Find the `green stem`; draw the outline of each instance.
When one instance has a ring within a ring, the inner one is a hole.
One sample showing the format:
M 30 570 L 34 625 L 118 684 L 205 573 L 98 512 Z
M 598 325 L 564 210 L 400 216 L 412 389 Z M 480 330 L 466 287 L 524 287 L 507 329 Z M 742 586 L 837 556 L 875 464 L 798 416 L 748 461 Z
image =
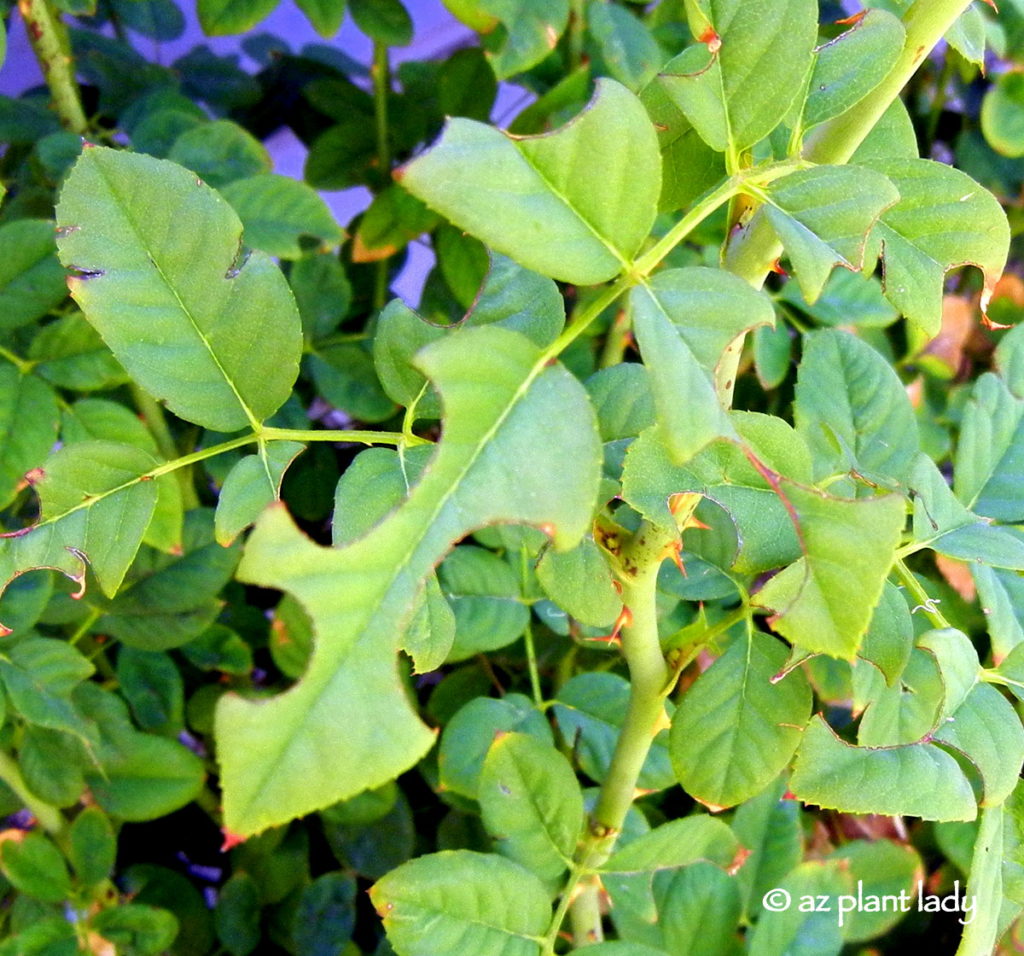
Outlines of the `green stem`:
M 842 164 L 847 162 L 900 93 L 929 53 L 970 4 L 970 0 L 916 0 L 902 19 L 907 34 L 903 52 L 886 78 L 870 95 L 840 116 L 823 124 L 810 134 L 804 146 L 804 159 L 817 164 Z M 728 269 L 759 289 L 783 249 L 764 216 L 757 214 L 748 227 L 728 248 L 725 264 Z M 715 374 L 719 393 L 727 405 L 731 403 L 743 342 L 741 337 L 725 353 Z
M 136 408 L 148 427 L 156 442 L 160 455 L 170 462 L 178 457 L 179 452 L 172 435 L 162 406 L 150 394 L 135 383 L 131 381 L 130 388 Z M 194 486 L 190 470 L 183 470 L 179 476 L 182 495 L 182 501 L 185 511 L 200 507 L 200 502 Z
M 22 359 L 14 353 L 0 345 L 0 357 L 16 367 L 22 375 L 28 375 L 32 370 L 35 363 L 29 360 Z
M 561 903 L 573 895 L 584 876 L 600 866 L 610 856 L 627 814 L 637 794 L 637 782 L 655 736 L 665 726 L 664 698 L 672 676 L 661 649 L 657 626 L 656 587 L 659 569 L 677 537 L 645 521 L 624 547 L 617 563 L 624 607 L 628 610 L 628 619 L 621 632 L 622 650 L 630 672 L 630 700 L 608 771 L 589 820 L 588 831 L 577 852 L 575 864 Z M 603 939 L 598 882 L 590 882 L 566 905 L 571 908 L 574 939 L 580 947 Z M 553 948 L 567 907 L 560 906 L 546 939 Z
M 536 651 L 530 617 L 528 618 L 523 635 L 532 695 L 535 702 L 538 706 L 542 706 L 544 701 L 539 675 Z M 520 565 L 522 593 L 525 599 L 530 581 L 529 570 L 529 554 L 525 546 L 520 551 Z
M 570 0 L 570 15 L 568 36 L 569 72 L 573 72 L 581 66 L 583 61 L 585 29 L 585 21 L 584 0 Z
M 387 45 L 375 40 L 373 51 L 373 60 L 370 71 L 373 85 L 375 124 L 378 166 L 385 181 L 390 180 L 391 158 L 388 125 L 388 97 L 390 82 L 390 71 Z M 382 309 L 387 300 L 390 274 L 389 257 L 376 261 L 373 306 L 376 310 Z
M 318 430 L 288 429 L 262 426 L 258 435 L 252 434 L 247 441 L 256 441 L 258 437 L 268 440 L 289 440 L 305 442 L 316 441 L 359 443 L 370 445 L 415 445 L 432 444 L 429 440 L 418 436 L 395 432 L 359 430 Z
M 656 584 L 659 569 L 674 538 L 645 522 L 637 533 L 627 551 L 626 567 L 635 567 L 635 573 L 622 577 L 622 599 L 631 619 L 621 632 L 622 652 L 629 668 L 631 692 L 626 715 L 608 772 L 591 817 L 591 831 L 599 841 L 590 859 L 590 866 L 599 865 L 610 853 L 628 811 L 636 795 L 637 781 L 654 737 L 662 727 L 664 716 L 664 693 L 671 675 L 661 648 L 657 627 Z
M 32 794 L 25 783 L 18 765 L 8 753 L 0 751 L 0 778 L 16 795 L 44 829 L 56 838 L 62 836 L 65 830 L 66 822 L 59 809 L 41 800 Z
M 88 124 L 81 102 L 79 90 L 75 78 L 67 30 L 57 14 L 47 0 L 18 0 L 18 8 L 25 23 L 30 42 L 50 91 L 54 107 L 63 126 L 75 134 L 86 135 Z
M 897 559 L 894 565 L 894 569 L 900 580 L 914 599 L 918 607 L 922 608 L 936 628 L 948 628 L 952 626 L 936 606 L 936 600 L 930 597 L 912 572 L 901 559 Z
M 73 647 L 87 634 L 99 619 L 103 613 L 99 608 L 93 607 L 89 611 L 85 618 L 68 639 L 68 643 Z

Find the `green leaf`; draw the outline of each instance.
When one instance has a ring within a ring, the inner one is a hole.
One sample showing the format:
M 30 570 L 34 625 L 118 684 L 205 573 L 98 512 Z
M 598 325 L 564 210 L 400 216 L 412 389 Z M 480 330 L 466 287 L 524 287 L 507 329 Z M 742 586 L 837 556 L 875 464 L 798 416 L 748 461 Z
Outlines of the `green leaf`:
M 138 549 L 155 507 L 157 491 L 152 482 L 137 480 L 154 466 L 155 460 L 140 449 L 111 442 L 84 442 L 59 449 L 44 465 L 36 486 L 42 506 L 39 521 L 32 527 L 0 537 L 0 585 L 4 586 L 18 575 L 35 568 L 45 567 L 60 571 L 84 588 L 86 560 L 106 595 L 115 594 Z
M 630 291 L 629 306 L 633 326 L 651 378 L 660 435 L 674 460 L 682 464 L 716 438 L 733 439 L 737 436 L 716 392 L 712 376 L 728 345 L 750 328 L 775 321 L 770 301 L 747 283 L 726 272 L 704 268 L 669 270 Z
M 49 386 L 34 375 L 25 374 L 7 363 L 0 365 L 0 507 L 9 504 L 25 474 L 45 458 L 56 439 L 60 414 L 57 404 L 57 396 Z
M 1024 729 L 1012 705 L 992 686 L 979 682 L 952 714 L 952 719 L 938 728 L 933 738 L 938 742 L 946 744 L 960 752 L 977 767 L 982 780 L 984 797 L 979 804 L 984 807 L 998 806 L 1005 801 L 1017 784 L 1024 759 Z
M 998 75 L 985 94 L 982 102 L 981 119 L 982 131 L 988 144 L 999 154 L 1009 157 L 1019 157 L 1024 155 L 1024 123 L 1021 119 L 1021 110 L 1024 103 L 1024 77 L 1014 71 Z
M 769 622 L 774 630 L 806 650 L 849 659 L 857 654 L 896 552 L 905 519 L 904 499 L 894 495 L 854 500 L 836 498 L 785 481 L 779 486 L 798 524 L 804 556 L 768 581 L 756 596 L 757 603 L 776 612 Z
M 289 281 L 299 309 L 305 338 L 312 340 L 320 339 L 334 331 L 348 313 L 352 298 L 352 290 L 344 270 L 336 255 L 329 253 L 320 253 L 308 256 L 293 263 L 289 272 Z
M 239 558 L 239 549 L 222 547 L 214 541 L 212 516 L 207 509 L 194 509 L 186 516 L 183 552 L 172 556 L 143 551 L 136 561 L 129 584 L 108 604 L 100 604 L 104 614 L 98 625 L 126 644 L 147 651 L 159 651 L 180 646 L 203 632 L 215 619 L 222 605 L 217 597 L 232 575 Z
M 360 220 L 353 242 L 352 257 L 354 262 L 368 262 L 385 260 L 407 246 L 410 241 L 431 230 L 438 224 L 438 217 L 419 200 L 398 184 L 387 187 L 375 196 Z
M 691 28 L 702 43 L 692 47 L 673 62 L 672 73 L 661 78 L 665 88 L 710 146 L 721 152 L 728 150 L 736 154 L 760 141 L 778 125 L 804 87 L 812 64 L 817 34 L 818 9 L 813 0 L 775 0 L 754 6 L 741 0 L 697 0 L 698 17 L 691 16 Z
M 582 623 L 598 627 L 611 627 L 622 610 L 622 602 L 615 588 L 611 570 L 592 538 L 586 537 L 572 551 L 560 552 L 550 549 L 544 552 L 536 568 L 539 583 L 549 598 Z
M 41 901 L 57 903 L 67 900 L 72 894 L 71 880 L 63 856 L 51 840 L 40 832 L 28 832 L 20 839 L 9 839 L 0 844 L 0 868 L 17 890 Z
M 166 736 L 174 736 L 184 729 L 184 687 L 181 675 L 175 663 L 168 655 L 161 652 L 144 651 L 126 645 L 118 651 L 116 674 L 120 688 L 140 728 Z
M 95 146 L 84 151 L 64 185 L 58 209 L 61 260 L 79 274 L 69 280 L 73 294 L 86 315 L 133 378 L 182 417 L 214 430 L 229 431 L 257 424 L 277 410 L 291 392 L 301 347 L 300 322 L 286 281 L 267 255 L 256 252 L 243 262 L 236 262 L 243 226 L 227 204 L 185 170 L 169 162 Z M 147 310 L 144 327 L 138 321 L 139 309 Z M 187 231 L 177 227 L 183 220 L 191 224 Z
M 317 245 L 335 246 L 343 239 L 343 233 L 323 199 L 307 184 L 271 173 L 262 173 L 250 177 L 234 180 L 223 187 L 220 193 L 233 207 L 244 227 L 243 239 L 247 245 L 282 259 L 298 259 L 304 255 L 303 237 L 318 240 Z
M 260 916 L 261 903 L 259 889 L 254 878 L 243 870 L 233 874 L 220 891 L 214 915 L 217 937 L 232 956 L 246 956 L 258 946 L 261 939 Z
M 552 915 L 547 892 L 538 879 L 518 865 L 499 856 L 461 850 L 436 853 L 406 863 L 377 882 L 370 892 L 371 900 L 382 918 L 390 941 L 400 956 L 462 956 L 470 945 L 475 953 L 501 952 L 504 956 L 536 956 Z
M 486 0 L 481 4 L 472 4 L 476 9 L 466 18 L 457 7 L 467 6 L 463 0 L 446 0 L 446 4 L 463 20 L 476 29 L 492 30 L 496 19 L 505 29 L 504 39 L 499 48 L 487 53 L 497 79 L 503 80 L 537 65 L 554 49 L 568 22 L 570 0 Z
M 221 546 L 229 546 L 243 530 L 255 521 L 266 506 L 279 499 L 285 471 L 306 446 L 298 442 L 281 441 L 268 443 L 260 453 L 243 457 L 233 466 L 221 488 L 215 517 L 216 539 Z
M 901 592 L 895 585 L 885 582 L 880 602 L 876 606 L 859 652 L 860 658 L 873 664 L 881 673 L 891 687 L 899 677 L 908 663 L 914 643 L 914 629 L 908 605 Z
M 752 191 L 754 196 L 765 202 L 765 214 L 780 239 L 795 270 L 798 284 L 805 299 L 812 304 L 821 292 L 833 268 L 838 265 L 855 272 L 862 268 L 868 236 L 884 211 L 898 202 L 900 194 L 884 174 L 863 167 L 845 166 L 819 166 L 799 171 L 779 179 L 763 190 Z
M 966 507 L 983 516 L 1009 522 L 1024 520 L 1024 495 L 1021 490 L 1024 479 L 1024 458 L 1020 453 L 1024 431 L 1024 401 L 1015 397 L 1002 379 L 990 373 L 985 373 L 977 380 L 965 405 L 954 471 L 954 489 L 956 496 Z
M 820 716 L 808 725 L 798 752 L 790 789 L 804 802 L 849 813 L 917 816 L 927 820 L 973 820 L 978 812 L 969 782 L 953 758 L 935 745 L 923 743 L 883 748 L 854 747 L 839 739 Z
M 583 798 L 575 774 L 564 756 L 551 745 L 525 733 L 498 734 L 489 750 L 480 776 L 478 796 L 484 825 L 493 838 L 499 851 L 545 881 L 556 881 L 570 864 L 585 821 Z
M 91 921 L 92 929 L 102 937 L 114 944 L 118 951 L 133 956 L 155 956 L 166 951 L 178 935 L 179 925 L 175 916 L 166 910 L 137 903 L 127 903 L 99 911 Z
M 46 220 L 24 219 L 0 225 L 0 331 L 6 332 L 36 320 L 51 311 L 65 299 L 67 292 L 64 274 L 57 259 L 53 224 Z
M 997 567 L 1024 570 L 1024 539 L 977 516 L 958 501 L 935 464 L 926 455 L 919 455 L 909 480 L 915 494 L 914 507 L 914 541 L 947 556 L 968 561 L 977 561 Z
M 529 620 L 529 606 L 524 603 L 518 576 L 509 564 L 485 549 L 464 545 L 455 549 L 441 564 L 438 575 L 442 591 L 454 611 L 455 637 L 448 659 L 452 661 L 463 660 L 479 653 L 496 650 L 513 642 L 522 634 Z
M 315 546 L 298 532 L 279 505 L 267 510 L 250 538 L 239 574 L 243 580 L 289 591 L 313 617 L 319 639 L 304 678 L 285 695 L 259 702 L 225 694 L 218 704 L 217 733 L 223 770 L 226 824 L 233 833 L 252 833 L 384 782 L 418 761 L 434 739 L 411 710 L 400 683 L 394 655 L 404 619 L 427 576 L 456 540 L 480 526 L 501 522 L 545 524 L 558 547 L 571 547 L 588 528 L 598 483 L 599 446 L 593 414 L 581 384 L 517 333 L 490 328 L 467 330 L 420 352 L 419 365 L 437 385 L 448 410 L 444 435 L 433 462 L 407 500 L 372 533 L 339 550 Z M 319 754 L 334 741 L 333 727 L 344 727 L 350 759 L 343 768 L 326 764 Z M 551 421 L 546 448 L 537 449 L 532 425 L 539 417 Z
M 933 732 L 943 718 L 942 714 L 946 691 L 942 673 L 934 656 L 919 648 L 915 648 L 897 683 L 891 686 L 883 686 L 880 678 L 869 670 L 855 672 L 854 685 L 856 696 L 867 700 L 868 706 L 858 728 L 858 743 L 863 746 L 875 747 L 914 743 L 920 741 Z
M 849 30 L 818 48 L 809 81 L 807 98 L 804 104 L 801 125 L 805 131 L 842 114 L 864 98 L 884 80 L 900 55 L 904 45 L 906 32 L 900 20 L 884 10 L 870 9 Z
M 768 910 L 761 915 L 750 939 L 749 956 L 773 956 L 780 953 L 795 954 L 812 953 L 816 956 L 838 956 L 843 946 L 843 932 L 836 909 L 839 896 L 849 897 L 854 888 L 850 875 L 838 862 L 808 861 L 797 866 L 770 896 L 775 900 L 782 893 L 787 904 L 784 908 Z
M 405 46 L 412 42 L 413 34 L 413 23 L 401 0 L 349 0 L 349 10 L 357 26 L 373 40 L 386 46 Z
M 205 775 L 202 761 L 177 741 L 157 737 L 136 731 L 130 721 L 125 704 L 117 697 L 93 683 L 85 683 L 76 690 L 75 703 L 82 712 L 100 725 L 101 742 L 96 752 L 99 766 L 88 769 L 86 781 L 97 803 L 110 815 L 128 821 L 143 821 L 166 815 L 192 801 L 202 788 Z
M 614 673 L 591 672 L 576 675 L 559 689 L 554 708 L 555 717 L 562 736 L 573 749 L 574 756 L 585 774 L 597 782 L 603 782 L 606 778 L 621 727 L 625 719 L 629 698 L 629 683 L 623 678 Z M 668 731 L 662 729 L 656 736 L 639 774 L 637 786 L 646 790 L 661 790 L 671 786 L 675 779 L 671 769 L 667 745 Z
M 707 815 L 696 815 L 666 823 L 631 841 L 628 845 L 614 853 L 600 868 L 602 873 L 653 873 L 688 866 L 701 861 L 710 862 L 723 869 L 735 863 L 742 852 L 739 842 L 725 823 Z
M 272 164 L 269 154 L 263 144 L 242 127 L 228 120 L 218 120 L 191 127 L 177 137 L 166 158 L 191 170 L 203 181 L 216 188 L 224 187 L 237 180 L 270 173 Z
M 36 335 L 29 350 L 29 358 L 35 363 L 34 372 L 54 385 L 78 391 L 88 391 L 114 388 L 127 382 L 128 376 L 103 342 L 98 332 L 86 322 L 79 312 L 58 319 L 43 327 Z
M 812 693 L 802 673 L 794 672 L 778 683 L 771 682 L 785 666 L 786 650 L 778 641 L 764 636 L 735 640 L 721 657 L 703 673 L 684 698 L 673 720 L 670 745 L 675 773 L 686 791 L 703 803 L 717 809 L 736 805 L 760 793 L 786 767 L 800 740 L 801 730 L 810 715 Z
M 358 891 L 355 879 L 347 873 L 331 872 L 320 876 L 303 889 L 293 919 L 292 937 L 296 945 L 297 956 L 323 956 L 327 953 L 343 952 L 346 943 L 350 940 L 356 919 L 355 906 Z
M 319 34 L 325 38 L 333 37 L 339 30 L 344 19 L 346 0 L 296 0 L 296 4 L 309 20 Z
M 209 36 L 228 35 L 248 32 L 253 27 L 271 13 L 278 6 L 278 0 L 198 0 L 198 12 L 200 23 L 204 33 Z
M 899 314 L 885 298 L 880 281 L 845 269 L 836 269 L 830 276 L 824 288 L 813 304 L 807 302 L 800 292 L 798 283 L 789 280 L 783 288 L 780 297 L 783 302 L 790 303 L 819 323 L 828 326 L 858 326 L 868 328 L 889 326 L 899 318 Z
M 456 225 L 529 268 L 560 280 L 586 285 L 606 281 L 624 269 L 650 231 L 655 217 L 660 185 L 660 160 L 655 131 L 639 99 L 613 80 L 600 80 L 592 103 L 572 123 L 542 137 L 513 138 L 475 121 L 460 118 L 450 119 L 438 144 L 400 171 L 402 185 Z
M 653 78 L 667 58 L 656 39 L 643 22 L 623 7 L 592 0 L 586 6 L 586 27 L 599 52 L 602 63 L 596 72 L 609 75 L 634 91 L 639 91 Z
M 778 322 L 775 328 L 764 326 L 755 329 L 753 338 L 755 365 L 759 381 L 764 389 L 768 390 L 776 388 L 785 380 L 789 373 L 792 361 L 793 345 L 790 329 L 783 322 Z
M 325 345 L 310 351 L 307 362 L 318 393 L 329 403 L 352 417 L 365 422 L 380 422 L 392 417 L 395 412 L 394 404 L 384 392 L 377 377 L 369 349 L 363 343 L 339 342 Z
M 905 481 L 917 455 L 919 442 L 915 415 L 902 383 L 890 364 L 874 349 L 858 337 L 835 329 L 805 336 L 803 355 L 798 374 L 794 415 L 797 429 L 805 438 L 814 458 L 814 477 L 819 480 L 848 472 L 855 473 L 873 483 L 888 486 Z M 853 484 L 849 491 L 863 491 L 865 486 Z
M 487 275 L 465 317 L 453 327 L 438 326 L 424 319 L 398 299 L 392 301 L 383 311 L 378 320 L 373 347 L 374 363 L 384 390 L 394 401 L 407 406 L 415 401 L 426 383 L 425 376 L 414 365 L 415 354 L 424 346 L 440 339 L 460 328 L 493 325 L 521 333 L 539 346 L 546 346 L 555 340 L 565 323 L 564 302 L 555 282 L 528 270 L 502 255 L 493 255 Z M 438 416 L 436 395 L 430 389 L 416 405 L 421 417 Z
M 1015 647 L 1024 642 L 1024 577 L 1016 573 L 994 569 L 981 565 L 974 565 L 971 570 L 978 589 L 981 606 L 987 618 L 988 632 L 992 642 L 994 659 L 998 663 L 1008 656 Z
M 961 14 L 950 29 L 945 33 L 945 38 L 949 45 L 968 61 L 981 67 L 984 74 L 984 68 L 988 23 L 977 4 L 971 4 Z
M 921 159 L 894 159 L 871 162 L 871 167 L 887 175 L 899 192 L 899 203 L 886 210 L 872 232 L 865 267 L 874 261 L 883 249 L 885 296 L 930 338 L 940 332 L 944 275 L 952 268 L 968 264 L 976 265 L 984 274 L 983 308 L 1004 268 L 1009 242 L 1009 230 L 1004 213 L 995 198 L 964 173 L 941 163 Z
M 9 701 L 22 719 L 38 726 L 67 732 L 87 741 L 94 736 L 93 729 L 83 722 L 71 701 L 71 695 L 76 686 L 94 673 L 93 665 L 75 649 L 63 641 L 39 637 L 22 640 L 0 656 L 0 676 Z
M 785 797 L 786 781 L 784 777 L 758 795 L 739 806 L 733 815 L 732 828 L 748 855 L 736 875 L 743 896 L 745 912 L 752 917 L 762 911 L 762 898 L 767 891 L 778 886 L 787 873 L 801 861 L 803 838 L 800 820 L 800 808 L 795 800 Z
M 478 796 L 482 768 L 494 738 L 501 733 L 530 734 L 543 743 L 550 744 L 553 738 L 550 725 L 529 699 L 520 694 L 512 693 L 499 700 L 482 697 L 475 698 L 459 710 L 445 728 L 441 738 L 438 761 L 441 787 L 475 800 Z
M 100 808 L 94 806 L 83 809 L 76 817 L 69 830 L 69 857 L 78 879 L 86 886 L 94 886 L 109 878 L 113 871 L 116 858 L 117 844 L 114 830 L 109 819 Z
M 923 864 L 917 852 L 912 846 L 887 839 L 873 840 L 854 840 L 838 848 L 829 855 L 828 859 L 845 865 L 863 897 L 899 897 L 902 892 L 913 899 L 924 876 Z M 848 942 L 865 941 L 889 931 L 904 917 L 904 911 L 898 908 L 886 908 L 878 913 L 865 906 L 844 913 L 844 937 Z
M 667 505 L 671 495 L 682 492 L 698 492 L 723 507 L 736 525 L 740 547 L 733 566 L 740 573 L 759 573 L 798 559 L 801 547 L 791 517 L 769 481 L 747 458 L 742 449 L 733 443 L 715 443 L 682 468 L 673 465 L 654 430 L 643 433 L 629 448 L 623 470 L 623 496 L 628 503 L 660 527 L 671 529 L 675 523 Z M 763 415 L 733 412 L 731 417 L 745 444 L 765 463 L 778 472 L 810 480 L 810 456 L 801 437 L 781 419 Z

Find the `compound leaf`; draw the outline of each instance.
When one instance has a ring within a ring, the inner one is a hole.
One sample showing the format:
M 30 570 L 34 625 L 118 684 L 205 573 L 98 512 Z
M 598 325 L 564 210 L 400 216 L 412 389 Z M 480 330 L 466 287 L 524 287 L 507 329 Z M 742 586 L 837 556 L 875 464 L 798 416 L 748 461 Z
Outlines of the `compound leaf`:
M 599 480 L 599 440 L 593 413 L 581 384 L 521 335 L 496 328 L 466 329 L 423 350 L 418 362 L 440 390 L 448 412 L 443 439 L 432 462 L 404 502 L 367 535 L 339 549 L 319 548 L 299 533 L 280 505 L 267 510 L 252 534 L 238 574 L 243 580 L 291 592 L 313 619 L 318 641 L 304 678 L 286 693 L 262 702 L 225 694 L 218 704 L 216 727 L 223 770 L 225 823 L 232 833 L 250 834 L 383 783 L 414 764 L 433 743 L 433 734 L 416 718 L 401 687 L 395 655 L 405 623 L 426 578 L 455 541 L 476 528 L 501 521 L 545 525 L 559 548 L 571 547 L 587 530 Z M 535 443 L 535 421 L 550 423 L 544 446 Z M 345 755 L 341 763 L 333 756 L 340 745 Z

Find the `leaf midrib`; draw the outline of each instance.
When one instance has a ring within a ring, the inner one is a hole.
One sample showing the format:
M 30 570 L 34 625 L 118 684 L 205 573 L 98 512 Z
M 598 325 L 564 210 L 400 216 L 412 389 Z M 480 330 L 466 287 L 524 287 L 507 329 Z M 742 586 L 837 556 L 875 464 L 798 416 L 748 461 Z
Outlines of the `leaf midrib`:
M 184 315 L 239 404 L 254 430 L 258 430 L 260 422 L 239 392 L 191 311 L 185 304 L 176 288 L 164 271 L 133 217 L 129 214 L 128 207 L 121 199 L 119 192 L 105 170 L 102 163 L 97 160 L 94 164 L 129 227 L 156 273 Z M 233 292 L 228 298 L 229 303 L 233 297 Z

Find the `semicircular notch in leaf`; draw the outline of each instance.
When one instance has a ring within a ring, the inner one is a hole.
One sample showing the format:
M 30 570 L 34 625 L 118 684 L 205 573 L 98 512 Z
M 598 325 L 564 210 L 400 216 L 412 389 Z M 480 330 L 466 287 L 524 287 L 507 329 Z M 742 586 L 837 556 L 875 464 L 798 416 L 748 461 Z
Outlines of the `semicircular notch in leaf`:
M 131 377 L 181 417 L 208 428 L 226 432 L 261 423 L 287 399 L 297 375 L 302 343 L 300 319 L 286 280 L 268 255 L 258 251 L 239 261 L 242 224 L 227 202 L 189 171 L 169 161 L 101 147 L 85 149 L 65 182 L 57 209 L 60 260 L 73 272 L 68 281 L 72 295 Z
M 394 778 L 421 758 L 435 738 L 410 707 L 398 673 L 396 655 L 405 623 L 424 581 L 455 542 L 476 528 L 500 522 L 544 524 L 558 547 L 569 548 L 587 531 L 598 490 L 600 447 L 594 414 L 582 385 L 523 336 L 497 328 L 465 329 L 423 350 L 417 361 L 440 391 L 447 414 L 439 451 L 407 498 L 368 534 L 338 549 L 321 548 L 300 534 L 280 505 L 264 513 L 250 539 L 238 574 L 243 580 L 289 591 L 312 617 L 318 641 L 304 678 L 287 692 L 266 701 L 224 695 L 217 706 L 216 729 L 223 774 L 225 822 L 231 833 L 250 834 L 328 805 Z M 535 422 L 549 422 L 547 441 L 537 446 Z
M 876 171 L 850 165 L 827 165 L 801 170 L 777 180 L 765 189 L 751 190 L 755 196 L 765 202 L 765 214 L 780 239 L 793 266 L 802 295 L 812 305 L 824 287 L 833 268 L 838 264 L 852 271 L 861 270 L 869 234 L 883 212 L 899 200 L 900 194 L 886 176 Z
M 656 215 L 661 183 L 661 161 L 654 125 L 637 97 L 612 79 L 599 80 L 594 99 L 576 119 L 550 134 L 515 138 L 482 123 L 463 118 L 450 119 L 439 141 L 427 152 L 396 173 L 405 188 L 461 228 L 529 268 L 563 281 L 586 285 L 607 281 L 623 270 L 648 235 Z
M 778 489 L 797 525 L 804 556 L 769 580 L 756 596 L 756 602 L 777 612 L 769 621 L 773 629 L 805 650 L 850 659 L 857 653 L 883 589 L 905 521 L 905 502 L 901 496 L 891 495 L 855 500 L 837 498 L 782 480 Z
M 1006 217 L 996 198 L 965 173 L 944 164 L 924 159 L 892 159 L 872 162 L 871 167 L 887 175 L 899 192 L 899 202 L 885 211 L 872 232 L 866 264 L 883 254 L 885 297 L 931 338 L 940 332 L 945 274 L 957 266 L 974 265 L 983 271 L 985 288 L 982 298 L 983 309 L 1005 265 L 1011 236 Z
M 51 567 L 84 587 L 86 561 L 90 565 L 103 591 L 109 596 L 115 594 L 139 548 L 155 508 L 158 491 L 155 482 L 141 480 L 141 476 L 156 466 L 156 459 L 140 448 L 107 441 L 88 441 L 65 446 L 48 459 L 36 480 L 42 511 L 36 525 L 0 536 L 0 592 L 16 576 L 33 569 Z
M 969 782 L 954 758 L 932 743 L 920 743 L 883 748 L 855 747 L 839 739 L 820 715 L 806 728 L 789 787 L 801 801 L 826 808 L 859 814 L 908 815 L 930 820 L 974 820 L 977 814 L 975 798 Z

